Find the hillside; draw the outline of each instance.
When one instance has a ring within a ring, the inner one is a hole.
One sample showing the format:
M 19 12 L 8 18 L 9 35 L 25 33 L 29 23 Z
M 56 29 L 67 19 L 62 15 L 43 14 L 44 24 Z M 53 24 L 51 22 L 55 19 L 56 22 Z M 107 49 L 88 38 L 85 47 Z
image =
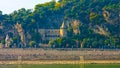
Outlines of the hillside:
M 120 0 L 60 0 L 57 2 L 56 2 L 53 0 L 50 2 L 49 2 L 42 4 L 36 4 L 34 10 L 22 8 L 10 14 L 2 14 L 2 10 L 0 13 L 0 40 L 4 45 L 4 41 L 6 34 L 12 32 L 11 36 L 13 40 L 14 43 L 12 43 L 11 46 L 15 43 L 18 44 L 21 42 L 19 38 L 18 33 L 14 31 L 15 29 L 15 24 L 17 23 L 21 24 L 22 29 L 23 27 L 24 35 L 26 36 L 30 35 L 30 37 L 26 39 L 28 43 L 32 41 L 38 45 L 40 42 L 41 44 L 41 38 L 38 32 L 39 29 L 59 29 L 63 21 L 70 27 L 67 28 L 68 36 L 65 38 L 60 38 L 48 44 L 52 45 L 55 44 L 55 47 L 59 47 L 59 48 L 63 47 L 68 48 L 74 47 L 76 48 L 80 47 L 87 48 L 120 48 Z

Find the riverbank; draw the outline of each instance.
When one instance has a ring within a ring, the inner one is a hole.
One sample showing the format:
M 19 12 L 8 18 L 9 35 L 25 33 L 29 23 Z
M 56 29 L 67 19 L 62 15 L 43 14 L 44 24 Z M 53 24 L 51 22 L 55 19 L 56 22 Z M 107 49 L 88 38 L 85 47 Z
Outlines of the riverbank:
M 98 49 L 48 49 L 50 48 L 46 49 L 42 49 L 42 48 L 40 49 L 0 49 L 0 61 L 13 61 L 13 60 L 15 61 L 19 60 L 30 61 L 45 60 L 120 60 L 120 50 L 110 50 L 104 49 L 106 50 Z
M 70 60 L 66 61 L 65 59 L 65 61 L 61 60 L 55 60 L 57 61 L 53 60 L 55 61 L 49 60 L 42 60 L 40 61 L 0 61 L 0 64 L 120 64 L 120 60 L 87 60 L 83 61 L 85 60 L 81 60 L 79 61 L 77 60 L 73 61 L 75 60 Z
M 103 63 L 108 64 L 115 64 L 120 63 L 120 50 L 110 50 L 104 49 L 106 50 L 98 49 L 0 49 L 0 64 L 105 64 Z

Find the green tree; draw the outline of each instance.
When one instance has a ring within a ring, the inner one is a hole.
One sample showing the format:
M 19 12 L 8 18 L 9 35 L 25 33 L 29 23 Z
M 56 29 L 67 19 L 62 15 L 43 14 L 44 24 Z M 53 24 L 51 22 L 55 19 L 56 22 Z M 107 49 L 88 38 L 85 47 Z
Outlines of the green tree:
M 36 42 L 34 41 L 30 41 L 29 43 L 30 47 L 34 47 L 36 44 Z
M 5 44 L 5 40 L 2 40 L 1 43 L 4 44 Z

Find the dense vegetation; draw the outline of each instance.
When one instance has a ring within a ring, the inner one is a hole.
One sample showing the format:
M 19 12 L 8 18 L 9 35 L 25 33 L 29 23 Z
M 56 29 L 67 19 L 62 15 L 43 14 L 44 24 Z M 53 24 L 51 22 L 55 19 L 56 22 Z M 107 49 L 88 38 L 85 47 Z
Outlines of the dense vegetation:
M 31 47 L 33 44 L 40 43 L 41 38 L 38 32 L 38 29 L 43 28 L 59 28 L 61 24 L 63 21 L 70 22 L 71 20 L 74 21 L 78 21 L 79 23 L 80 24 L 76 27 L 78 28 L 80 33 L 76 34 L 73 32 L 74 30 L 72 23 L 70 25 L 67 30 L 68 34 L 68 36 L 64 38 L 60 38 L 54 41 L 50 41 L 49 44 L 51 45 L 55 45 L 51 47 L 65 48 L 69 48 L 73 47 L 78 48 L 78 47 L 91 48 L 120 48 L 120 0 L 60 0 L 57 2 L 56 2 L 53 0 L 50 2 L 49 2 L 42 4 L 37 4 L 34 9 L 34 10 L 22 8 L 10 14 L 2 14 L 2 12 L 0 12 L 0 21 L 1 25 L 5 26 L 7 30 L 8 27 L 7 26 L 11 27 L 17 23 L 18 22 L 21 24 L 26 34 L 29 33 L 31 36 L 30 40 L 29 38 L 30 44 Z M 17 37 L 13 37 L 14 41 L 18 43 L 19 42 L 15 41 Z M 5 31 L 0 29 L 0 33 L 4 32 Z M 4 42 L 2 39 L 1 42 Z

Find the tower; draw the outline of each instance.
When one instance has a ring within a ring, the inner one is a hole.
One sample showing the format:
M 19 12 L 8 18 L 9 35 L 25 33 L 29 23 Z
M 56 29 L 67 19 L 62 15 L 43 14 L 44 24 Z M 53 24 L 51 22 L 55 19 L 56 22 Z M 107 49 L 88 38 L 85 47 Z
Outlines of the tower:
M 67 35 L 67 27 L 64 22 L 63 22 L 60 28 L 60 37 L 66 37 Z

